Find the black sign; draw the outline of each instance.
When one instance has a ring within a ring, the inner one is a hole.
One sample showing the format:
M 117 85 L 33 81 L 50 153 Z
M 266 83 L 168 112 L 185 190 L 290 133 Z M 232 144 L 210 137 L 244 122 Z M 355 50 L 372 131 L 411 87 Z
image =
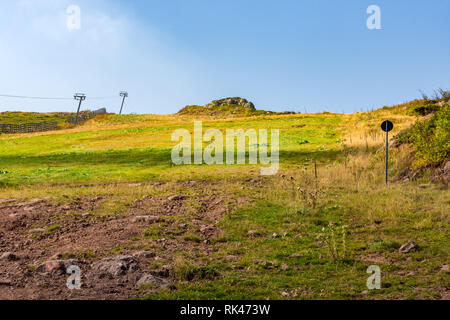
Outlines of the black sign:
M 393 130 L 394 126 L 392 122 L 387 120 L 388 121 L 384 121 L 381 126 L 382 130 L 386 132 L 389 132 Z

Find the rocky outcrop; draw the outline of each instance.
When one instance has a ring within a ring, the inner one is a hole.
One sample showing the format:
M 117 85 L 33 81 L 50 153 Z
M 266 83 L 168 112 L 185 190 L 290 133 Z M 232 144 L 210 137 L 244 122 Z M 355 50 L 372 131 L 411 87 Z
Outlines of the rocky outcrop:
M 254 104 L 245 99 L 239 97 L 235 97 L 233 98 L 227 98 L 213 101 L 205 106 L 207 108 L 212 108 L 220 106 L 232 106 L 234 105 L 243 107 L 252 110 L 256 110 Z

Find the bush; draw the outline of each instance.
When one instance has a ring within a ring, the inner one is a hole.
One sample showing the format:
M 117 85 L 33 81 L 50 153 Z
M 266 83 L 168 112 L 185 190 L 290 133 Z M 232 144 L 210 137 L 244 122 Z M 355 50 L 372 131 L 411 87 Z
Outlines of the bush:
M 429 166 L 435 166 L 439 165 L 449 158 L 450 154 L 450 104 L 445 105 L 429 120 L 417 123 L 412 127 L 408 137 L 409 142 L 411 142 L 416 153 L 416 159 L 413 165 L 414 168 Z

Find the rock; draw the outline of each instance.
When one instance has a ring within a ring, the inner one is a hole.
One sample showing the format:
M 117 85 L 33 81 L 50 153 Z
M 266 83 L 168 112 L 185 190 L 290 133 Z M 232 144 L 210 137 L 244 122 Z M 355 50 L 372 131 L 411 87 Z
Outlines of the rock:
M 272 268 L 274 266 L 273 262 L 261 259 L 254 259 L 253 258 L 252 263 L 256 265 L 260 265 L 267 268 Z
M 130 187 L 139 187 L 145 185 L 144 183 L 132 183 L 127 185 Z
M 92 214 L 90 213 L 85 213 L 81 215 L 82 217 L 83 218 L 87 218 L 92 216 Z
M 211 232 L 214 232 L 215 228 L 215 226 L 213 225 L 204 225 L 200 227 L 200 232 L 203 234 Z
M 150 274 L 143 274 L 137 282 L 136 284 L 138 287 L 145 286 L 149 286 L 149 285 L 153 286 L 157 286 L 161 288 L 167 287 L 168 286 L 168 282 L 164 279 L 160 278 Z
M 254 230 L 249 230 L 247 234 L 250 236 L 251 236 L 255 237 L 260 235 L 260 233 L 258 231 Z
M 18 260 L 18 257 L 14 254 L 10 252 L 6 252 L 0 255 L 0 260 L 14 261 Z
M 362 295 L 366 295 L 370 292 L 367 290 L 365 290 L 361 292 Z
M 227 106 L 234 105 L 243 107 L 252 110 L 256 110 L 256 109 L 253 103 L 248 101 L 248 100 L 238 97 L 233 97 L 235 98 L 227 98 L 213 101 L 205 106 L 207 108 L 212 108 L 222 106 Z
M 289 265 L 285 264 L 284 263 L 281 267 L 281 270 L 285 271 L 289 269 Z
M 450 266 L 448 264 L 444 264 L 441 269 L 441 271 L 449 271 L 450 270 Z
M 294 253 L 290 255 L 289 258 L 301 258 L 302 256 L 303 255 L 296 253 Z
M 61 253 L 57 253 L 55 254 L 49 259 L 54 260 L 60 260 L 63 256 L 63 254 Z
M 141 222 L 154 223 L 163 222 L 164 220 L 164 219 L 158 216 L 137 216 L 132 219 L 133 222 Z
M 160 277 L 169 277 L 171 272 L 173 269 L 174 268 L 170 265 L 164 265 L 159 269 L 152 271 L 152 274 L 157 276 Z
M 155 253 L 148 251 L 140 251 L 136 253 L 133 255 L 137 258 L 139 258 L 146 259 L 153 258 L 157 255 Z
M 127 255 L 118 255 L 120 256 L 111 257 L 103 259 L 94 263 L 90 266 L 95 270 L 100 271 L 104 271 L 115 277 L 126 274 L 128 272 L 137 270 L 138 264 L 137 260 L 133 256 Z
M 404 254 L 420 250 L 420 248 L 414 241 L 410 241 L 400 247 L 399 252 Z
M 46 229 L 42 228 L 35 228 L 37 229 L 33 229 L 29 231 L 29 233 L 36 234 L 41 233 L 45 233 L 46 231 Z
M 45 262 L 36 268 L 36 272 L 44 274 L 49 273 L 65 274 L 68 267 L 74 265 L 78 265 L 78 266 L 82 263 L 79 261 L 75 260 L 71 259 L 73 260 L 50 260 Z
M 167 198 L 167 200 L 172 201 L 180 201 L 185 199 L 185 196 L 181 195 L 173 195 L 175 196 L 171 196 Z
M 8 279 L 0 279 L 0 286 L 11 286 L 12 284 L 12 282 Z
M 14 199 L 0 199 L 0 205 L 7 204 L 17 201 Z

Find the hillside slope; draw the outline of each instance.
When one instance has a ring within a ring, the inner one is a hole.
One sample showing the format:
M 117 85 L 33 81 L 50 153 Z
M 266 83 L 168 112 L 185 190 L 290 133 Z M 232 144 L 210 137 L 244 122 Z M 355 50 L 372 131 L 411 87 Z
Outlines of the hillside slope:
M 15 258 L 10 261 L 0 259 L 1 278 L 8 273 L 9 290 L 0 290 L 0 299 L 36 296 L 43 298 L 90 299 L 171 298 L 186 299 L 448 299 L 449 213 L 450 196 L 446 185 L 430 184 L 426 176 L 406 182 L 384 185 L 384 154 L 378 150 L 384 145 L 384 134 L 379 126 L 383 120 L 390 119 L 395 125 L 392 137 L 416 123 L 417 116 L 409 112 L 409 104 L 364 113 L 346 114 L 300 114 L 290 115 L 262 114 L 245 117 L 182 115 L 105 115 L 91 120 L 76 128 L 44 133 L 0 136 L 0 236 L 1 252 L 10 252 Z M 193 130 L 194 120 L 203 120 L 203 129 L 280 129 L 280 170 L 276 176 L 260 176 L 260 165 L 173 165 L 170 151 L 178 143 L 170 140 L 175 129 Z M 44 261 L 56 260 L 77 260 L 82 269 L 85 286 L 76 293 L 66 289 L 66 275 L 46 275 Z M 404 168 L 411 146 L 404 145 L 391 151 L 390 170 L 391 180 Z M 374 264 L 380 266 L 383 276 L 381 290 L 366 290 L 367 268 Z M 112 260 L 129 266 L 117 274 L 101 267 Z M 412 240 L 419 245 L 408 252 L 399 251 L 400 246 Z

